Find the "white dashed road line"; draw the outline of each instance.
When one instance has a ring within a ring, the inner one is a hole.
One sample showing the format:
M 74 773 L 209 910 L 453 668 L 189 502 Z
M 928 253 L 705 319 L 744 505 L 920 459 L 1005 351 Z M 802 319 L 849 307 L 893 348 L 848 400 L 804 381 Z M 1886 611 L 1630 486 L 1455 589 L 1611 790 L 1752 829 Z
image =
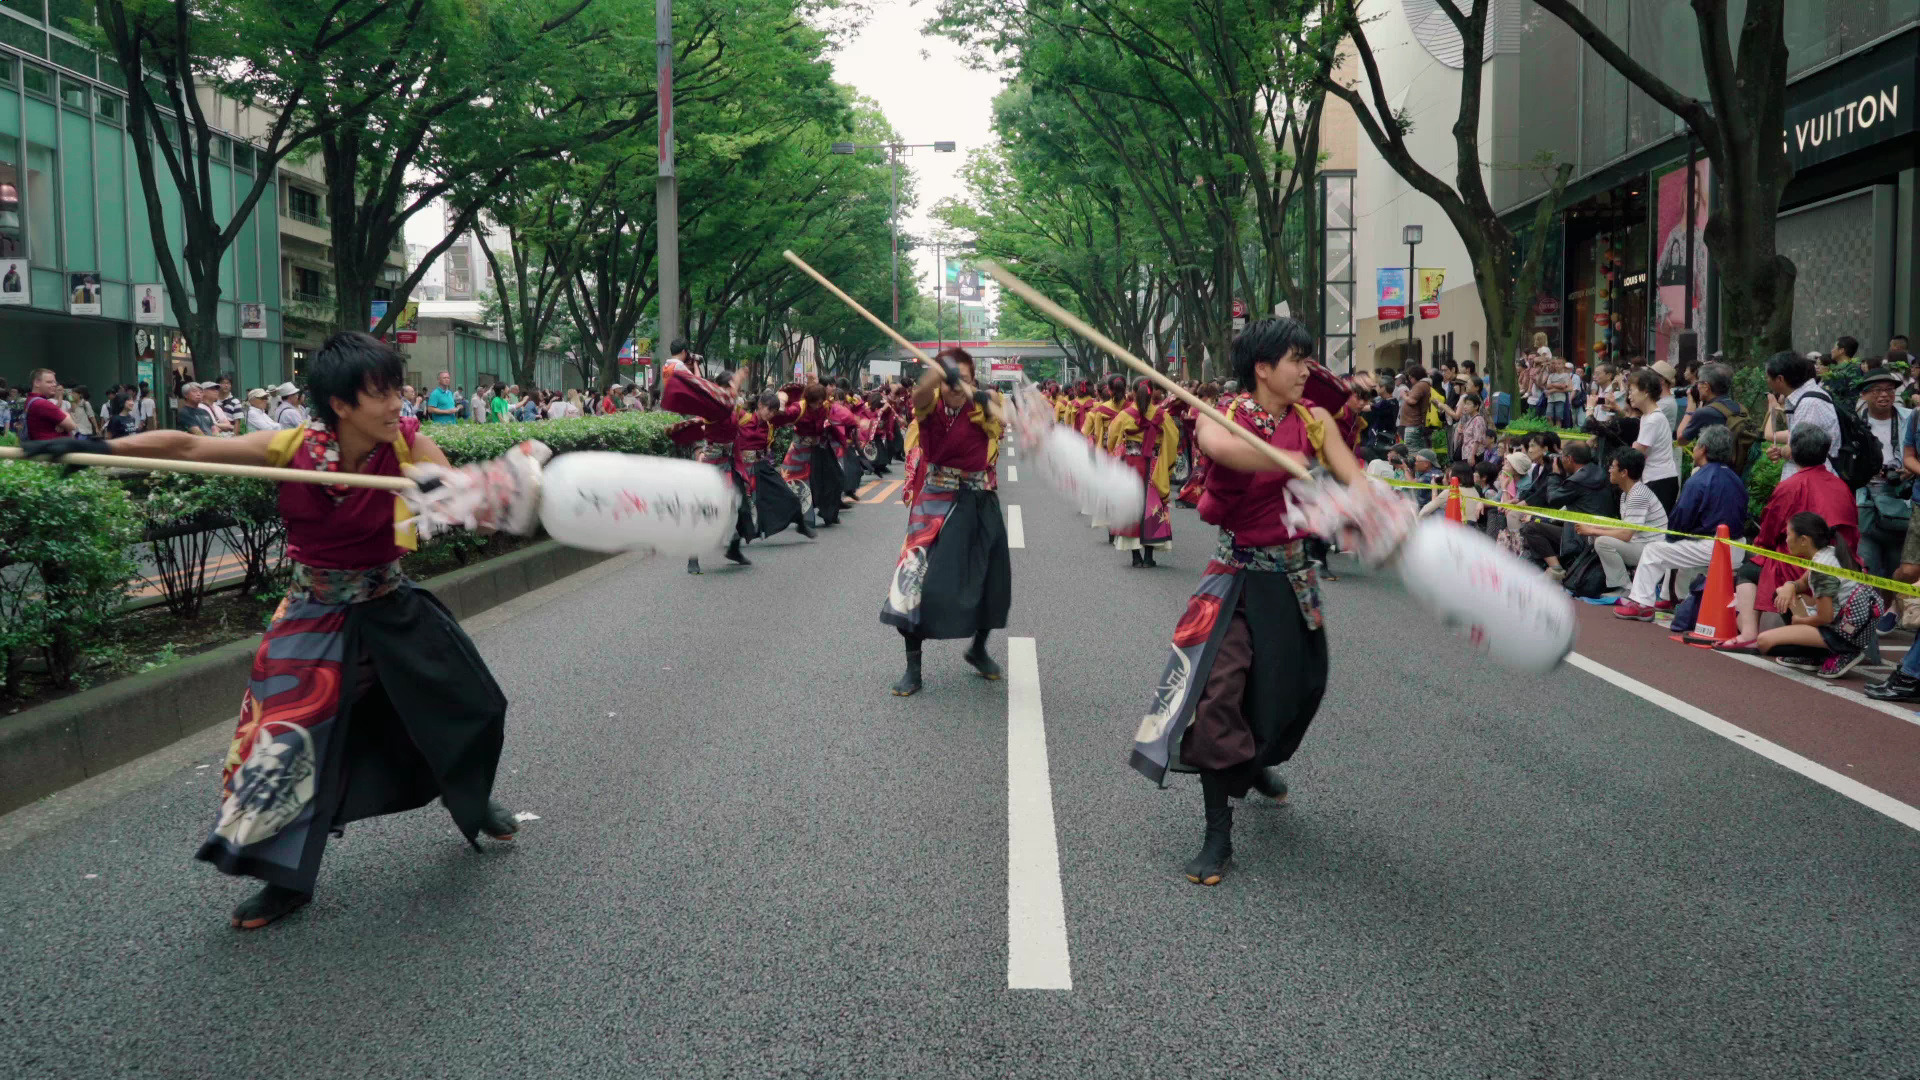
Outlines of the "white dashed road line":
M 1007 469 L 1007 478 L 1009 482 L 1017 482 L 1017 467 L 1009 465 Z
M 1008 989 L 1072 989 L 1070 953 L 1068 947 L 1035 639 L 1030 637 L 1008 637 Z
M 1024 534 L 1022 513 L 1020 505 L 1008 505 L 1005 509 L 1005 522 L 1008 539 L 1008 545 L 1010 549 L 1024 549 Z

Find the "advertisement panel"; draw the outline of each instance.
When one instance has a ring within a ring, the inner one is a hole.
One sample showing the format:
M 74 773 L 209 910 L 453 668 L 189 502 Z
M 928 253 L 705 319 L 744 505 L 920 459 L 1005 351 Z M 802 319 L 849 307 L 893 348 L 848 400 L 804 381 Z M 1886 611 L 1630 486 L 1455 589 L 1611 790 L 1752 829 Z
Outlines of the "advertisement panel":
M 1407 317 L 1408 290 L 1407 269 L 1403 267 L 1377 269 L 1377 318 L 1382 321 L 1403 319 Z
M 1421 319 L 1434 319 L 1440 317 L 1440 294 L 1444 284 L 1445 270 L 1438 268 L 1421 268 L 1418 273 L 1418 314 Z

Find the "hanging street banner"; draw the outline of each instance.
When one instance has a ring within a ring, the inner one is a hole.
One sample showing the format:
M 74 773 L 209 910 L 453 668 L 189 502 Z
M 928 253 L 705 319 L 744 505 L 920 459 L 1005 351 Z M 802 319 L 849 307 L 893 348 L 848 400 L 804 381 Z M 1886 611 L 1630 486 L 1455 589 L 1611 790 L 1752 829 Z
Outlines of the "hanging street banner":
M 1408 292 L 1407 269 L 1402 267 L 1386 268 L 1377 269 L 1377 317 L 1380 322 L 1407 318 Z
M 1421 268 L 1418 272 L 1418 314 L 1421 319 L 1434 319 L 1440 316 L 1440 295 L 1443 286 L 1445 271 L 1440 268 Z

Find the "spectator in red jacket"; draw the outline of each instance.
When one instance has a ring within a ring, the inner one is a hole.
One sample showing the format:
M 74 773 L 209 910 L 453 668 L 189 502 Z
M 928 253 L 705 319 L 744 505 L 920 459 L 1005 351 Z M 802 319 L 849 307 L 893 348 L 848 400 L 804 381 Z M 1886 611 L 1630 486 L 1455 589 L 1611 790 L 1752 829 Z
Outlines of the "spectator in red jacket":
M 1854 565 L 1859 540 L 1857 507 L 1850 487 L 1829 469 L 1817 467 L 1826 462 L 1831 440 L 1824 429 L 1811 424 L 1794 427 L 1789 445 L 1791 457 L 1802 468 L 1777 485 L 1764 511 L 1756 546 L 1786 553 L 1788 524 L 1798 513 L 1817 513 L 1833 530 L 1832 546 L 1846 553 L 1839 556 L 1842 565 Z M 1758 640 L 1758 612 L 1775 610 L 1774 601 L 1782 586 L 1805 575 L 1804 569 L 1761 556 L 1750 556 L 1735 572 L 1739 633 L 1727 647 L 1750 646 Z

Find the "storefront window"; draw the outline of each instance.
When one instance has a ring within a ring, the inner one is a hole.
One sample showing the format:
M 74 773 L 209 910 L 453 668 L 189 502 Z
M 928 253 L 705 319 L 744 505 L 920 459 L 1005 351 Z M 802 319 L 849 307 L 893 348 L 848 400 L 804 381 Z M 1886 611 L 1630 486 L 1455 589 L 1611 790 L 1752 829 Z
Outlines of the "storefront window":
M 18 141 L 10 137 L 0 137 L 0 259 L 20 259 L 25 253 L 24 225 L 21 213 L 21 193 L 18 163 Z
M 58 267 L 58 247 L 55 217 L 54 151 L 28 142 L 26 154 L 26 183 L 24 192 L 27 212 L 28 235 L 31 239 L 29 254 L 35 266 Z

